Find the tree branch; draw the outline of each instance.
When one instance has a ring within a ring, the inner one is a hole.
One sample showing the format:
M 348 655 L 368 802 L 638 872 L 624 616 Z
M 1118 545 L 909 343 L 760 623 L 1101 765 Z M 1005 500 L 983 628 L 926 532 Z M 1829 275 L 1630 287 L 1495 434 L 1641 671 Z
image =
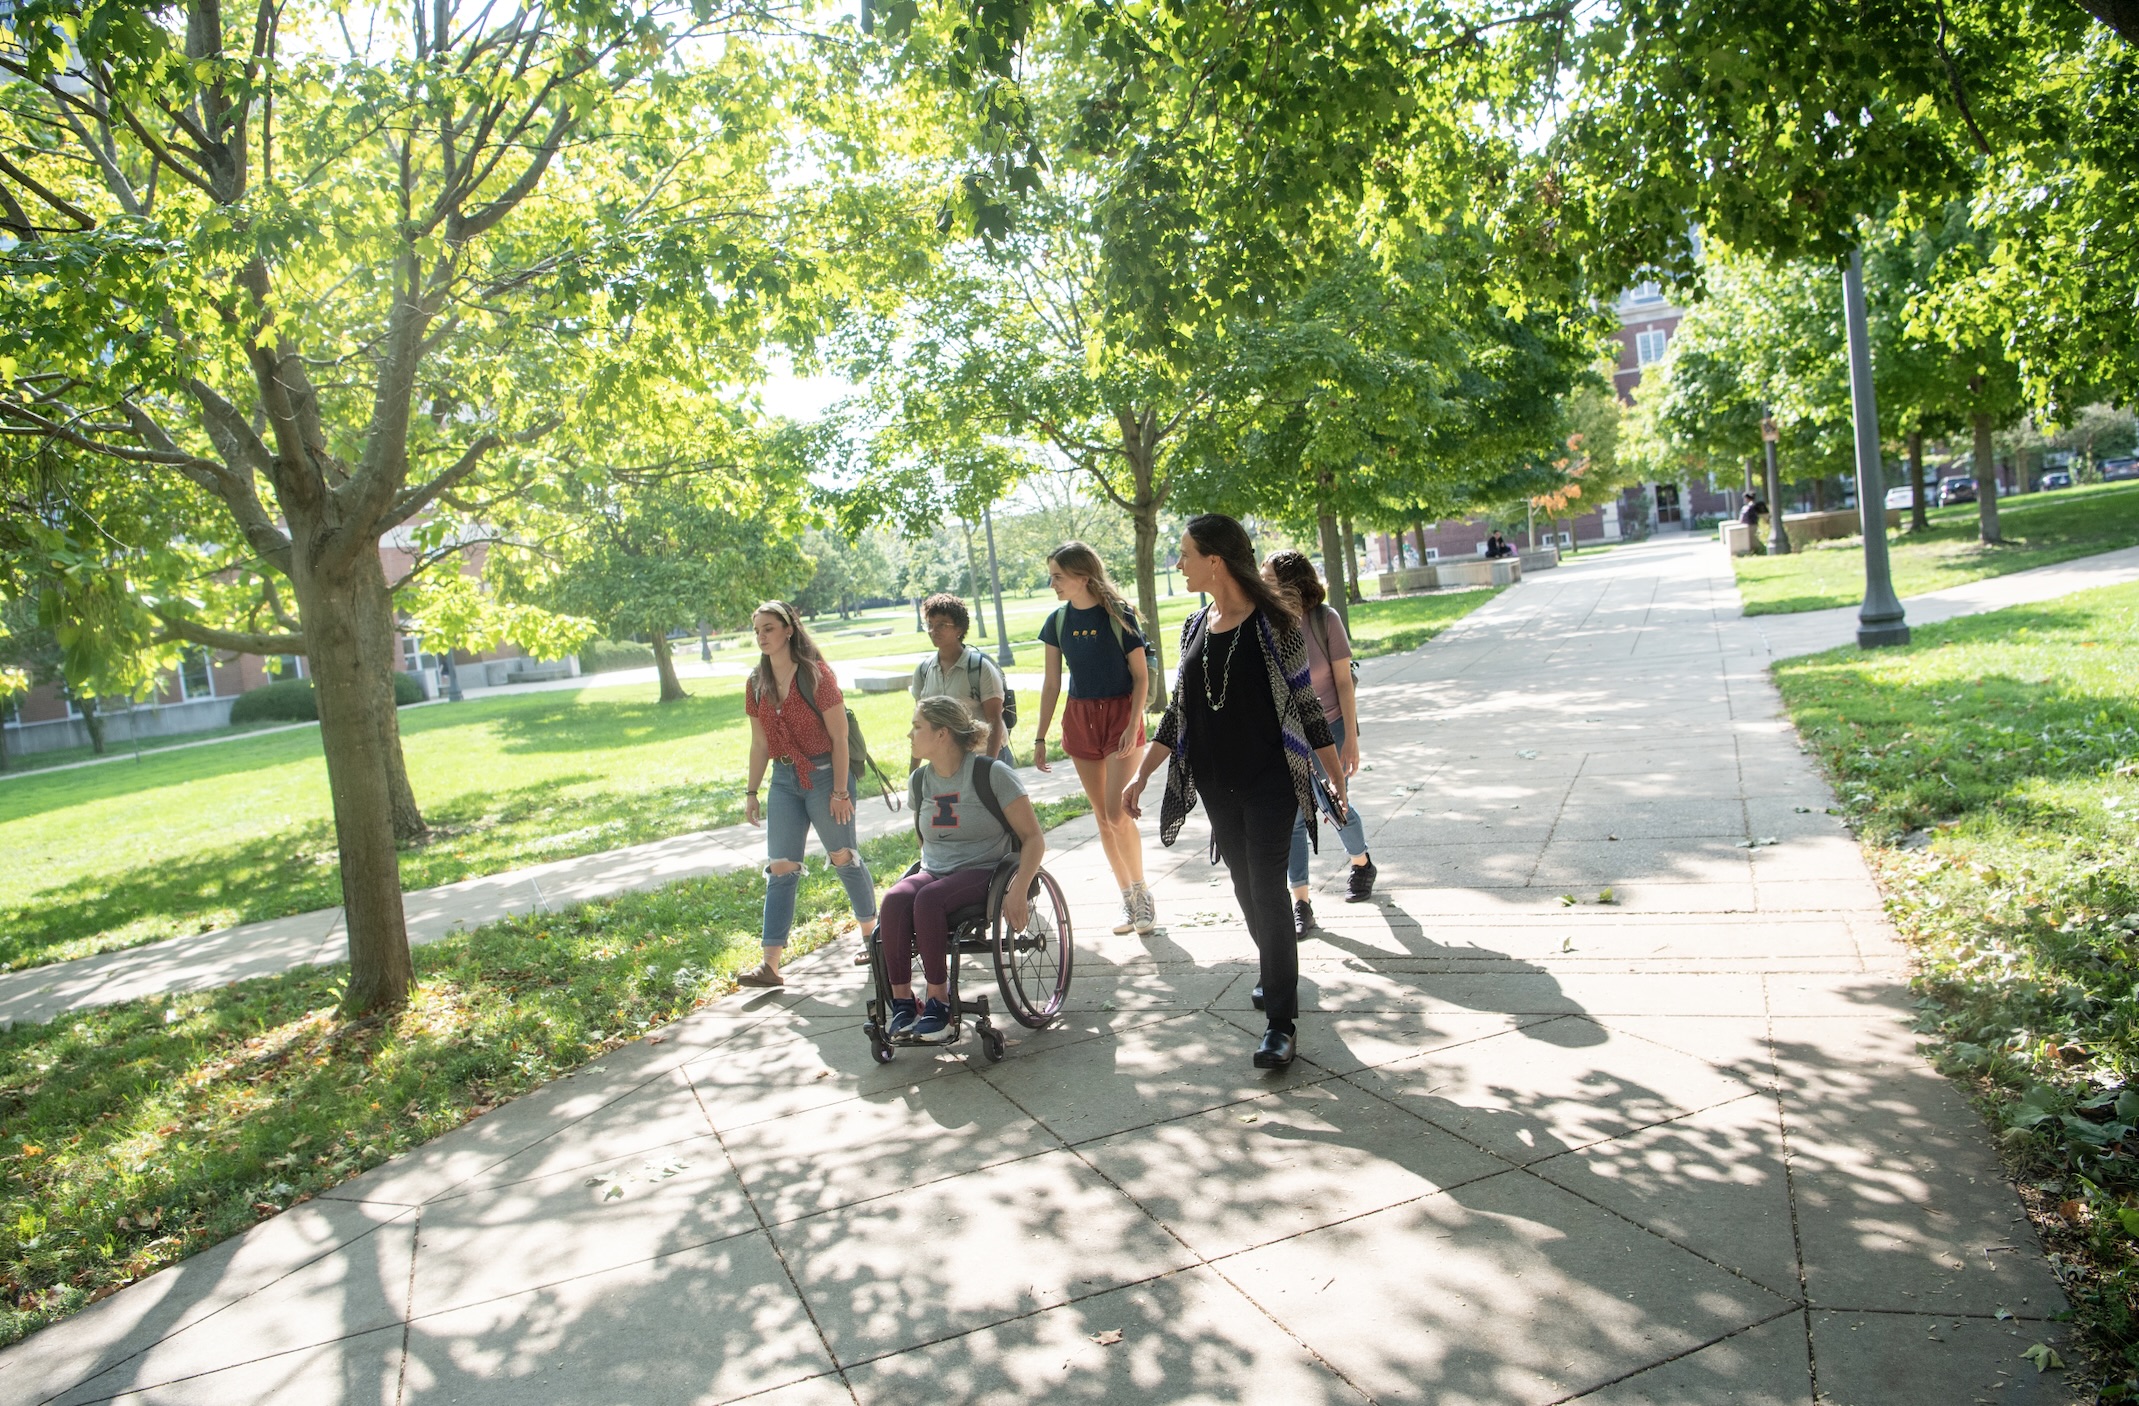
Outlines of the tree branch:
M 205 626 L 191 620 L 159 613 L 164 628 L 155 639 L 157 643 L 185 642 L 242 654 L 264 655 L 307 654 L 309 649 L 302 633 L 278 635 L 220 630 Z

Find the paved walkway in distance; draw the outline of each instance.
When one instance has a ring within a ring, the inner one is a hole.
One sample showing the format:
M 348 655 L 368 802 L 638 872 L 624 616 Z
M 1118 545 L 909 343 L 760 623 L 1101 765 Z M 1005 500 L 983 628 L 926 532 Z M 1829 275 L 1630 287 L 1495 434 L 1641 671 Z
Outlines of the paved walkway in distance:
M 0 1353 L 0 1402 L 617 1403 L 1187 1402 L 1855 1406 L 2067 1401 L 2058 1372 L 2038 1376 L 2020 1353 L 2064 1338 L 2059 1287 L 1967 1103 L 1914 1052 L 1904 962 L 1863 863 L 1784 718 L 1717 547 L 1685 542 L 1625 549 L 1526 581 L 1417 653 L 1367 665 L 1361 685 L 1368 772 L 1356 788 L 1384 879 L 1375 903 L 1340 903 L 1341 860 L 1319 858 L 1321 930 L 1305 942 L 1301 1060 L 1283 1074 L 1252 1070 L 1251 954 L 1200 822 L 1149 860 L 1165 929 L 1144 938 L 1109 935 L 1110 891 L 1088 818 L 1055 833 L 1048 863 L 1078 900 L 1074 1009 L 1057 1029 L 1015 1033 L 1007 1061 L 986 1066 L 973 1044 L 875 1066 L 859 1028 L 863 975 L 830 949 L 798 962 L 788 990 L 723 1001 Z
M 1903 600 L 1908 625 L 1918 627 L 1963 616 L 2049 600 L 2081 590 L 2139 581 L 2139 546 L 1967 583 Z M 1773 658 L 1791 657 L 1854 643 L 1858 624 L 1858 605 L 1829 610 L 1748 617 L 1747 623 L 1764 641 Z

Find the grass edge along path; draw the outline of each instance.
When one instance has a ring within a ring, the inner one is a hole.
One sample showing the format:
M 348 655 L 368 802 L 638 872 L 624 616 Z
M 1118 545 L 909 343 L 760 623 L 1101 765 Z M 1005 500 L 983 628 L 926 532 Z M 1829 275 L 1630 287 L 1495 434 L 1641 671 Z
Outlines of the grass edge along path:
M 753 868 L 541 914 L 505 919 L 416 949 L 417 988 L 407 1008 L 386 1017 L 350 1022 L 335 1010 L 347 965 L 306 969 L 214 990 L 126 1003 L 0 1034 L 0 1347 L 6 1345 L 630 1043 L 735 990 L 735 974 L 758 963 L 762 882 Z M 843 891 L 830 869 L 813 862 L 805 877 L 790 954 L 813 951 L 850 925 Z M 903 829 L 863 846 L 881 889 L 915 857 L 916 840 Z M 1038 807 L 1049 830 L 1089 810 L 1082 797 Z
M 2091 1377 L 2102 1401 L 2139 1401 L 2139 585 L 2124 585 L 1925 627 L 1906 648 L 1865 653 L 1851 648 L 1776 664 L 1774 674 L 1796 726 L 1827 769 L 1885 896 L 1887 913 L 1912 950 L 1919 1034 L 1938 1069 L 1960 1082 L 1986 1120 L 2070 1301 L 2087 1363 L 2075 1363 L 2070 1388 Z
M 22 859 L 17 881 L 0 883 L 0 971 L 15 971 L 239 924 L 332 907 L 340 900 L 334 840 L 316 728 L 143 758 L 143 763 L 11 780 L 0 793 L 0 850 Z M 404 747 L 433 834 L 401 855 L 403 889 L 412 891 L 739 823 L 747 731 L 738 679 L 693 680 L 693 698 L 680 705 L 657 706 L 652 684 L 605 688 L 597 679 L 585 700 L 572 693 L 533 693 L 458 705 L 430 705 L 403 715 Z M 1352 607 L 1361 659 L 1415 649 L 1499 593 L 1484 590 L 1399 596 Z M 896 694 L 857 695 L 855 705 L 880 762 L 893 777 L 910 704 Z M 1012 740 L 1026 758 L 1040 703 L 1035 692 L 1020 698 L 1022 727 Z
M 1903 598 L 2139 545 L 2139 484 L 2117 483 L 2001 499 L 2002 546 L 1985 546 L 1976 541 L 1977 508 L 1972 504 L 1931 511 L 1929 533 L 1892 532 L 1888 540 L 1894 590 Z M 1851 537 L 1806 544 L 1785 557 L 1749 556 L 1733 558 L 1733 571 L 1747 615 L 1784 614 L 1859 605 L 1863 591 L 1862 538 Z

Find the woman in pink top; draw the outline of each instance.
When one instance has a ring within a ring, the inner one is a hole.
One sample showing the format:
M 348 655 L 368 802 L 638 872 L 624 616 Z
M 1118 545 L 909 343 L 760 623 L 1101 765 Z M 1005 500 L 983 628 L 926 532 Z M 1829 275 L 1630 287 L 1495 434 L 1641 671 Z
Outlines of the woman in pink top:
M 1326 602 L 1326 592 L 1310 560 L 1301 553 L 1289 550 L 1273 554 L 1264 565 L 1263 575 L 1273 585 L 1299 601 L 1312 683 L 1337 744 L 1340 763 L 1347 778 L 1357 773 L 1360 764 L 1359 731 L 1356 695 L 1351 672 L 1352 649 L 1341 617 Z M 1347 902 L 1362 902 L 1371 897 L 1377 871 L 1367 847 L 1363 820 L 1358 806 L 1349 806 L 1341 822 L 1329 809 L 1327 790 L 1322 790 L 1322 808 L 1335 827 L 1351 861 Z M 1310 899 L 1307 817 L 1303 815 L 1295 822 L 1287 874 L 1293 895 L 1296 933 L 1304 935 L 1316 926 Z M 1326 780 L 1317 761 L 1317 779 Z

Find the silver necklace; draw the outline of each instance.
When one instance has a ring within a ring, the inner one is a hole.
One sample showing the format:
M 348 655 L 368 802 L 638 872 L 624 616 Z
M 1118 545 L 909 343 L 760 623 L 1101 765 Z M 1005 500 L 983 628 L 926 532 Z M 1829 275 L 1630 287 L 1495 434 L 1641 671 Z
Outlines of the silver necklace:
M 1203 655 L 1203 679 L 1206 702 L 1212 712 L 1222 711 L 1225 706 L 1230 687 L 1230 667 L 1237 648 L 1237 642 L 1242 626 L 1237 624 L 1228 634 L 1229 643 L 1226 661 L 1222 667 L 1219 687 L 1216 696 L 1212 696 L 1209 663 L 1213 651 L 1208 634 Z

